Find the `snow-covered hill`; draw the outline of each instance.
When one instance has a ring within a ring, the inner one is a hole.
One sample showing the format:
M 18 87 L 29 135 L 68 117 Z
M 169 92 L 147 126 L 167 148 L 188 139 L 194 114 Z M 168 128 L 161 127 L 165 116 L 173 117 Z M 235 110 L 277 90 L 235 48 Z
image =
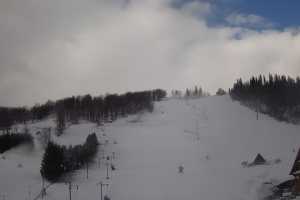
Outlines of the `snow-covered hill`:
M 84 169 L 77 171 L 73 176 L 73 185 L 72 200 L 93 199 L 100 199 L 99 187 L 97 183 L 101 181 L 108 183 L 109 187 L 104 187 L 104 193 L 109 195 L 112 200 L 200 200 L 254 200 L 259 199 L 267 193 L 270 185 L 265 182 L 277 183 L 288 178 L 288 174 L 293 162 L 299 147 L 300 135 L 298 126 L 277 121 L 267 116 L 260 115 L 258 121 L 254 112 L 225 96 L 219 97 L 215 96 L 200 99 L 188 100 L 172 99 L 156 103 L 154 113 L 147 113 L 128 117 L 98 128 L 94 124 L 86 123 L 70 126 L 60 138 L 52 137 L 58 143 L 70 145 L 83 143 L 88 133 L 95 132 L 101 141 L 108 140 L 108 144 L 102 145 L 94 164 L 90 166 L 88 180 Z M 41 189 L 41 179 L 39 171 L 43 150 L 35 136 L 35 149 L 21 147 L 5 152 L 0 159 L 0 197 L 4 196 L 6 200 L 34 199 Z M 47 195 L 44 199 L 69 199 L 68 186 L 64 183 L 51 185 L 47 190 Z M 240 162 L 253 160 L 257 153 L 261 153 L 269 162 L 279 158 L 281 163 L 243 168 Z M 106 180 L 106 166 L 103 159 L 103 155 L 112 155 L 114 151 L 115 157 L 112 161 L 118 170 L 113 172 L 109 171 L 110 180 Z M 43 127 L 54 127 L 53 121 L 48 120 L 39 123 L 31 124 L 30 129 L 34 132 Z M 178 173 L 178 168 L 181 164 L 184 168 L 183 173 Z

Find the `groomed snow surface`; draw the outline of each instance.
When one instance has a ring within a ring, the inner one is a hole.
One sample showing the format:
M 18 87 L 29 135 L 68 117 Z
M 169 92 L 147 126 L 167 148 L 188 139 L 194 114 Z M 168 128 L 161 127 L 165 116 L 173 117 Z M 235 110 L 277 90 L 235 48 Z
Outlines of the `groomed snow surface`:
M 267 195 L 272 184 L 276 184 L 289 178 L 288 174 L 295 158 L 300 139 L 299 126 L 277 121 L 267 116 L 261 115 L 256 121 L 256 113 L 225 96 L 220 97 L 214 96 L 205 98 L 192 100 L 172 99 L 156 103 L 154 112 L 141 114 L 118 120 L 116 122 L 99 127 L 90 123 L 82 123 L 70 126 L 62 136 L 58 137 L 52 136 L 52 140 L 56 141 L 61 144 L 72 145 L 83 143 L 89 133 L 95 132 L 102 143 L 94 163 L 89 165 L 89 174 L 87 179 L 85 169 L 76 171 L 72 176 L 72 200 L 93 200 L 100 199 L 100 187 L 96 184 L 101 181 L 108 183 L 109 187 L 103 187 L 103 191 L 113 200 L 252 200 L 261 199 Z M 0 199 L 11 200 L 32 200 L 40 193 L 42 183 L 39 171 L 43 153 L 43 149 L 35 132 L 44 127 L 55 127 L 54 120 L 49 119 L 41 122 L 28 125 L 35 138 L 35 144 L 34 148 L 22 146 L 6 152 L 0 156 Z M 61 183 L 51 185 L 47 190 L 46 200 L 62 200 L 69 199 L 68 185 Z M 259 152 L 267 160 L 281 159 L 281 163 L 249 167 L 242 167 L 241 162 L 246 161 L 251 162 Z M 106 169 L 105 160 L 101 157 L 114 154 L 116 158 L 111 161 L 115 166 L 117 171 L 109 171 L 110 180 L 106 180 Z M 183 173 L 178 173 L 179 165 L 184 167 Z M 105 145 L 105 140 L 109 141 Z

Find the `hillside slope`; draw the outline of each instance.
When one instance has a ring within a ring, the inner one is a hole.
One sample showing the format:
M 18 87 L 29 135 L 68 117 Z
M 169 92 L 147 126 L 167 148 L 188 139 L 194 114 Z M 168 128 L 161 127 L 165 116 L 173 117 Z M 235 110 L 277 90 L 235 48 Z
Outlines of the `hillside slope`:
M 118 174 L 114 183 L 113 199 L 203 199 L 207 200 L 226 199 L 230 200 L 237 199 L 257 199 L 264 195 L 264 182 L 277 182 L 286 179 L 295 156 L 293 149 L 299 148 L 299 126 L 281 123 L 262 115 L 258 121 L 254 112 L 236 102 L 232 102 L 228 96 L 221 97 L 210 97 L 197 100 L 169 100 L 158 104 L 154 113 L 143 117 L 142 123 L 131 125 L 124 123 L 111 129 L 111 134 L 115 133 L 116 137 L 120 141 L 119 150 L 122 154 Z M 257 153 L 261 153 L 268 161 L 280 158 L 282 162 L 278 164 L 248 168 L 242 168 L 241 161 L 253 161 Z M 184 166 L 184 174 L 177 174 L 177 168 L 180 164 Z
M 293 149 L 298 149 L 300 140 L 299 126 L 279 122 L 267 116 L 260 115 L 258 121 L 254 112 L 225 96 L 219 97 L 215 96 L 193 100 L 183 100 L 173 99 L 156 103 L 154 112 L 129 117 L 101 127 L 97 127 L 92 124 L 86 123 L 69 127 L 64 135 L 58 138 L 54 137 L 57 142 L 65 144 L 77 144 L 82 143 L 88 133 L 95 132 L 102 141 L 109 140 L 108 144 L 101 146 L 98 158 L 115 153 L 115 158 L 113 162 L 117 169 L 114 173 L 110 172 L 110 179 L 105 181 L 106 169 L 104 164 L 96 162 L 90 166 L 89 179 L 86 179 L 85 170 L 78 170 L 73 177 L 72 199 L 99 199 L 99 189 L 96 184 L 100 181 L 108 182 L 110 187 L 104 188 L 104 193 L 108 194 L 112 200 L 169 200 L 193 200 L 197 199 L 212 200 L 251 200 L 259 199 L 267 193 L 268 186 L 265 182 L 277 183 L 288 178 L 288 173 L 296 155 Z M 39 170 L 42 151 L 36 140 L 37 145 L 34 150 L 27 152 L 23 151 L 22 147 L 4 153 L 6 160 L 0 159 L 0 194 L 5 194 L 7 199 L 33 199 L 40 189 L 41 185 Z M 55 184 L 47 190 L 48 194 L 45 199 L 68 199 L 67 184 Z M 257 153 L 261 153 L 269 162 L 279 158 L 281 163 L 245 168 L 241 166 L 241 162 L 254 160 Z M 49 121 L 31 125 L 32 130 L 37 126 L 54 126 L 53 122 Z M 181 164 L 184 168 L 183 173 L 178 173 L 178 168 Z M 17 167 L 17 163 L 22 163 L 23 167 Z

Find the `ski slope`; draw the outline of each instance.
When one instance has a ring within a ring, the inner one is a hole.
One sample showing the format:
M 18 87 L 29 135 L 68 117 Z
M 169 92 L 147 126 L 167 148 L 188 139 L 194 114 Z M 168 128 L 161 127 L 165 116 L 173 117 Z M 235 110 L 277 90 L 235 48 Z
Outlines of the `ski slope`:
M 146 113 L 128 117 L 102 127 L 98 127 L 90 123 L 83 123 L 69 127 L 64 135 L 52 138 L 59 143 L 68 145 L 83 143 L 88 133 L 95 132 L 102 142 L 108 139 L 108 143 L 100 146 L 100 150 L 94 164 L 90 166 L 88 180 L 84 169 L 76 171 L 72 179 L 73 186 L 72 195 L 72 200 L 87 199 L 100 199 L 99 188 L 97 184 L 100 180 L 109 184 L 103 191 L 113 200 L 200 200 L 258 200 L 268 194 L 271 185 L 264 183 L 269 182 L 276 184 L 289 178 L 288 174 L 292 165 L 298 149 L 300 139 L 299 126 L 277 121 L 265 115 L 260 115 L 257 121 L 255 112 L 231 100 L 229 96 L 213 96 L 207 98 L 188 100 L 172 99 L 156 103 L 154 113 Z M 0 159 L 0 195 L 5 195 L 5 199 L 33 199 L 41 188 L 41 180 L 39 169 L 43 151 L 36 140 L 35 148 L 31 150 L 21 147 L 4 153 L 5 160 Z M 47 190 L 47 196 L 43 199 L 69 199 L 68 187 L 65 183 L 51 185 Z M 261 153 L 269 162 L 279 158 L 281 163 L 245 168 L 241 166 L 241 162 L 254 160 L 257 153 Z M 110 180 L 106 180 L 106 167 L 104 161 L 99 159 L 104 155 L 111 155 L 115 151 L 115 157 L 112 161 L 118 170 L 113 172 L 109 171 Z M 37 127 L 54 126 L 53 121 L 49 120 L 36 124 L 29 125 L 31 130 Z M 179 174 L 177 169 L 180 165 L 184 166 L 184 172 Z M 22 163 L 23 167 L 17 167 L 18 163 Z

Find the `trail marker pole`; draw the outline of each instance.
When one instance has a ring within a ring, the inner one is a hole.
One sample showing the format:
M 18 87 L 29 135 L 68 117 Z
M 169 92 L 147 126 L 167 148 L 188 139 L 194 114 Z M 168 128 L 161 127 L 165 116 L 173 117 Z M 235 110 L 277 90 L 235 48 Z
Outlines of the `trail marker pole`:
M 70 181 L 68 186 L 69 192 L 69 200 L 73 199 L 72 198 L 72 183 Z
M 196 120 L 196 134 L 197 140 L 200 140 L 200 136 L 199 127 L 199 122 L 197 118 Z
M 258 98 L 256 101 L 256 119 L 259 120 L 259 111 L 260 109 L 259 108 L 260 102 Z
M 43 176 L 42 179 L 42 188 L 41 195 L 42 199 L 43 199 L 46 192 L 45 185 L 45 181 Z
M 107 162 L 106 161 L 107 173 L 106 179 L 108 180 L 109 178 L 109 163 Z
M 97 185 L 100 185 L 100 200 L 103 200 L 103 186 L 108 186 L 108 184 L 104 184 L 101 180 Z
M 89 168 L 88 163 L 87 161 L 86 166 L 86 174 L 88 180 L 88 166 Z
M 32 187 L 28 186 L 28 192 L 29 200 L 31 199 L 31 188 Z

